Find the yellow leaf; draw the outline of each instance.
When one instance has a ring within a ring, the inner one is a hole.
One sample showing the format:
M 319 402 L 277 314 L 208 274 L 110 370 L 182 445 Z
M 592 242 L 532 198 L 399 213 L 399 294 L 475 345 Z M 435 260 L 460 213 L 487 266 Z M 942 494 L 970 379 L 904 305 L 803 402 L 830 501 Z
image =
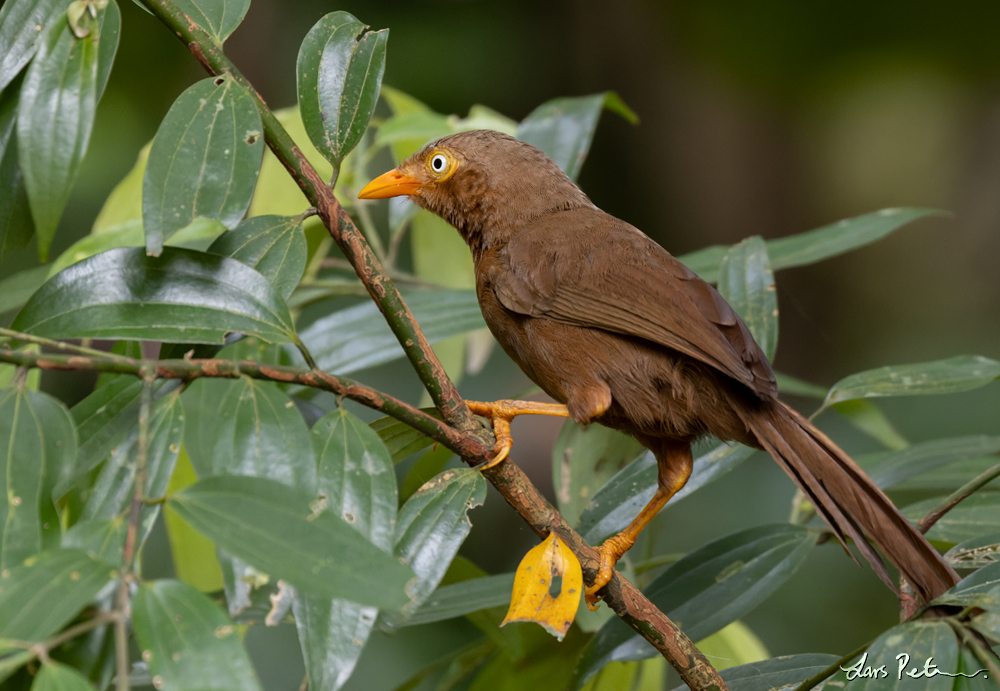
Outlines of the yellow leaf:
M 561 641 L 569 629 L 576 614 L 582 590 L 582 570 L 579 562 L 571 550 L 552 532 L 542 543 L 529 551 L 521 562 L 516 572 L 510 609 L 501 626 L 511 622 L 524 621 L 536 622 Z

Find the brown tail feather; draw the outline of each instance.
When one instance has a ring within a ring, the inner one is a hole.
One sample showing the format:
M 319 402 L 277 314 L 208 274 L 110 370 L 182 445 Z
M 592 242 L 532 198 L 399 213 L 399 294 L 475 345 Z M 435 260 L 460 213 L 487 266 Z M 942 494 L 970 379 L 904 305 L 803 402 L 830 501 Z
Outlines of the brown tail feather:
M 879 555 L 867 541 L 866 536 L 876 544 L 926 603 L 938 596 L 958 582 L 958 575 L 872 481 L 843 451 L 798 413 L 779 401 L 755 410 L 743 409 L 741 415 L 760 443 L 776 460 L 811 501 L 846 549 L 846 538 L 850 537 L 883 581 L 892 589 L 896 587 Z

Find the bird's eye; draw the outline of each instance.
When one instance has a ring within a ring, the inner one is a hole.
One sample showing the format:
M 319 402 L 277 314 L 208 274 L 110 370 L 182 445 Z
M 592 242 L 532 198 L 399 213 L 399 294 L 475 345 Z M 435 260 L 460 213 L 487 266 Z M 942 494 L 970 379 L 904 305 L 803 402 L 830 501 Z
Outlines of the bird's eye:
M 440 173 L 445 171 L 448 165 L 448 159 L 442 154 L 437 154 L 432 157 L 430 164 L 432 170 L 437 173 Z

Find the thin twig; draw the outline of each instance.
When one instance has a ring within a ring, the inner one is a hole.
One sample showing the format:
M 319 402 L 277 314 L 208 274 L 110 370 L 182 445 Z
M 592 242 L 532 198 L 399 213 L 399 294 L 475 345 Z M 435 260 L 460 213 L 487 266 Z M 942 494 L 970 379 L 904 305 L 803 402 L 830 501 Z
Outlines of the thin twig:
M 9 338 L 19 341 L 41 345 L 65 352 L 72 352 L 84 355 L 99 356 L 106 355 L 106 352 L 77 345 L 8 329 L 4 328 L 0 328 L 0 337 Z
M 4 643 L 12 647 L 34 652 L 39 649 L 47 652 L 80 635 L 100 626 L 111 623 L 117 619 L 116 614 L 112 612 L 98 611 L 93 617 L 71 627 L 41 642 L 24 641 L 5 639 Z
M 997 464 L 974 478 L 947 497 L 931 511 L 918 521 L 917 527 L 920 532 L 925 534 L 939 519 L 965 499 L 993 480 L 1000 476 L 1000 464 Z

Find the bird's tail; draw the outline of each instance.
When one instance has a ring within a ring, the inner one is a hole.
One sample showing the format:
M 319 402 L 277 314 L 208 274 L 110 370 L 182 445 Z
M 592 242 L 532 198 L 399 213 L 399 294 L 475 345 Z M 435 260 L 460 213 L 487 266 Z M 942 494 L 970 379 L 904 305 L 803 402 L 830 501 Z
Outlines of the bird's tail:
M 765 450 L 769 452 L 810 500 L 846 548 L 846 538 L 851 538 L 882 580 L 892 589 L 897 590 L 884 563 L 867 539 L 878 546 L 926 604 L 958 582 L 958 575 L 864 472 L 834 443 L 798 413 L 779 401 L 753 410 L 740 411 L 741 417 Z

